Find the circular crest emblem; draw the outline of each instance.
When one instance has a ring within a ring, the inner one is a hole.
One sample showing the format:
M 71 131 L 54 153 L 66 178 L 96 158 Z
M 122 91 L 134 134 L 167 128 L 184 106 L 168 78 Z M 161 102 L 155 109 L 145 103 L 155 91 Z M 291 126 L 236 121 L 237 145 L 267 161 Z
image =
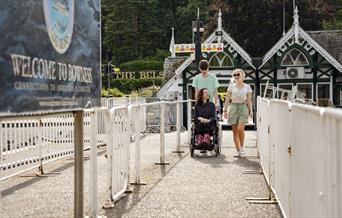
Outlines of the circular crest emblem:
M 72 37 L 74 21 L 74 0 L 44 0 L 44 10 L 45 20 L 49 37 L 52 44 L 56 51 L 61 54 L 65 53 L 70 45 Z

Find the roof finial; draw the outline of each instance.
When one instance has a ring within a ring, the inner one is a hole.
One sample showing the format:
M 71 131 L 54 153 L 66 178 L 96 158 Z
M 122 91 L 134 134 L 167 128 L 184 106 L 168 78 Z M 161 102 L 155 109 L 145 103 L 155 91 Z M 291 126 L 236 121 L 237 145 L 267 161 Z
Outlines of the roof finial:
M 222 31 L 222 16 L 221 9 L 219 9 L 218 18 L 218 31 Z
M 217 42 L 220 43 L 221 43 L 222 37 L 221 38 L 222 32 L 222 16 L 221 9 L 219 9 L 218 18 L 218 26 L 216 32 L 217 30 Z
M 295 42 L 298 43 L 299 41 L 299 18 L 297 6 L 295 6 L 294 13 L 294 30 Z
M 176 57 L 175 50 L 175 45 L 174 32 L 174 28 L 172 28 L 172 35 L 169 49 L 171 53 L 171 57 L 174 58 Z

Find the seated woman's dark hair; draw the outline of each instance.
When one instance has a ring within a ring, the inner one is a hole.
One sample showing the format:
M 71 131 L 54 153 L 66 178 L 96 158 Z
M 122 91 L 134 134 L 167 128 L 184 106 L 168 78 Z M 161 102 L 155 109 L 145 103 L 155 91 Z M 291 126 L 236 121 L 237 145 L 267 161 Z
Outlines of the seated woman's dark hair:
M 196 101 L 198 105 L 203 105 L 203 94 L 204 90 L 209 90 L 207 88 L 203 88 L 198 91 L 198 92 Z

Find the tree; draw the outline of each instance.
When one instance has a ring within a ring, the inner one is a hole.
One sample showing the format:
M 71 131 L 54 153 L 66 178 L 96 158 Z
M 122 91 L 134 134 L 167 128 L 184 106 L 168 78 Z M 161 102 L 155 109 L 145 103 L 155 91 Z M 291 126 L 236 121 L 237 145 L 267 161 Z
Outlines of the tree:
M 216 0 L 209 6 L 209 14 L 216 14 L 220 8 L 222 11 L 224 29 L 252 56 L 260 56 L 266 53 L 281 37 L 283 33 L 283 6 L 284 0 L 252 0 L 238 0 L 232 1 Z M 324 20 L 330 20 L 332 8 L 325 0 L 298 0 L 296 1 L 299 11 L 301 27 L 306 30 L 321 30 Z M 286 22 L 286 31 L 292 26 L 293 20 L 293 9 L 292 0 L 285 0 Z M 208 27 L 208 31 L 211 33 L 216 26 L 216 16 L 210 16 Z
M 117 0 L 113 1 L 107 0 L 103 0 L 102 9 L 104 18 L 102 23 L 103 27 L 103 43 L 106 48 L 112 51 L 113 54 L 112 61 L 117 65 L 124 62 L 137 59 L 141 59 L 154 53 L 156 48 L 160 46 L 159 36 L 162 31 L 158 23 L 157 14 L 158 10 L 157 6 L 158 0 Z
M 176 27 L 176 38 L 177 42 L 184 43 L 191 42 L 192 32 L 191 25 L 191 21 L 195 20 L 197 15 L 197 7 L 201 8 L 201 19 L 206 21 L 208 17 L 206 11 L 210 1 L 206 0 L 174 0 L 172 1 L 158 0 L 102 0 L 102 31 L 103 51 L 109 50 L 113 52 L 112 61 L 116 65 L 133 60 L 149 57 L 155 60 L 154 56 L 160 56 L 160 54 L 168 51 L 171 35 L 171 28 Z M 104 61 L 107 58 L 103 57 Z
M 334 14 L 333 12 L 334 17 L 333 19 L 324 21 L 323 25 L 324 29 L 329 30 L 342 30 L 342 0 L 330 0 L 330 3 L 333 9 L 334 9 Z

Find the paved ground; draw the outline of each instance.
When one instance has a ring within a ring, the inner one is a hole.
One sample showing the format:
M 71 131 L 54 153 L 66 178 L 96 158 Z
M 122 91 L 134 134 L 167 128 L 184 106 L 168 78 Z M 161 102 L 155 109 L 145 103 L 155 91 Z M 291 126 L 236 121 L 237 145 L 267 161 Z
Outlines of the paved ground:
M 196 151 L 196 157 L 190 157 L 188 147 L 181 147 L 186 153 L 178 154 L 171 153 L 175 148 L 175 134 L 166 135 L 166 160 L 171 164 L 166 166 L 156 166 L 154 163 L 159 161 L 159 136 L 146 136 L 142 141 L 142 179 L 148 185 L 134 187 L 134 193 L 123 196 L 116 204 L 114 208 L 109 210 L 100 209 L 106 199 L 105 189 L 105 166 L 106 160 L 104 156 L 105 148 L 100 149 L 98 154 L 99 170 L 99 213 L 108 217 L 281 217 L 280 213 L 275 205 L 251 205 L 245 199 L 246 197 L 267 196 L 266 185 L 262 175 L 241 174 L 243 171 L 259 169 L 259 161 L 256 157 L 257 152 L 255 147 L 256 137 L 255 131 L 247 131 L 247 158 L 236 158 L 232 157 L 234 150 L 232 146 L 231 131 L 223 131 L 223 155 L 216 157 L 211 153 L 201 154 Z M 2 192 L 0 208 L 1 217 L 73 217 L 73 160 L 68 158 L 45 165 L 45 171 L 61 172 L 60 174 L 47 177 L 37 177 L 31 178 L 15 176 L 0 183 Z M 89 209 L 89 161 L 85 160 L 85 213 L 87 216 Z M 133 173 L 134 159 L 134 144 L 131 144 L 131 181 L 134 177 Z M 182 133 L 182 142 L 186 141 L 186 135 Z

